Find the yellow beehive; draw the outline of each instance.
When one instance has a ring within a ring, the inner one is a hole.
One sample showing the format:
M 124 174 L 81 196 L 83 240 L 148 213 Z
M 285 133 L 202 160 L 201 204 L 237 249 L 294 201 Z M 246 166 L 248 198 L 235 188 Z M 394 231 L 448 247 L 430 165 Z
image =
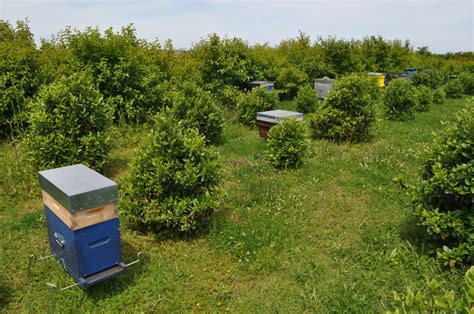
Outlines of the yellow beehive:
M 380 89 L 384 89 L 385 85 L 385 75 L 384 73 L 374 72 L 370 72 L 367 74 L 368 78 L 376 80 L 377 84 Z

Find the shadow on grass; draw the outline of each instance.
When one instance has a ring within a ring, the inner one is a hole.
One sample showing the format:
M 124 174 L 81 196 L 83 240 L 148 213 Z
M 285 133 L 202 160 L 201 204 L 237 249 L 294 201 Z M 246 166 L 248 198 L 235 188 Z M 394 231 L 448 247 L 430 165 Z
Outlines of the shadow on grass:
M 117 157 L 113 157 L 108 160 L 107 165 L 104 170 L 104 176 L 108 177 L 113 178 L 120 174 L 127 168 L 130 158 L 121 157 L 115 156 Z
M 10 297 L 11 299 L 12 290 L 7 280 L 2 276 L 0 276 L 0 312 L 3 312 L 1 311 L 7 307 L 5 306 L 9 303 Z
M 430 255 L 433 249 L 433 245 L 427 241 L 427 236 L 425 228 L 419 225 L 417 217 L 412 213 L 406 215 L 402 221 L 399 226 L 399 232 L 400 238 L 407 241 L 411 244 L 418 254 L 423 255 Z

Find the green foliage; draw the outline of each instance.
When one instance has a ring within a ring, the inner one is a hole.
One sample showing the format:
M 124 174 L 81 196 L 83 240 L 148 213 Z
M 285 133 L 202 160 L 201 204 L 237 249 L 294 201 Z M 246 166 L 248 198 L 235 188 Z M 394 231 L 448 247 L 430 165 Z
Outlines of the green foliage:
M 425 112 L 429 111 L 433 102 L 434 94 L 434 93 L 431 88 L 423 85 L 418 87 L 416 91 L 417 95 L 417 101 L 416 105 L 415 110 L 419 112 Z
M 288 118 L 269 129 L 267 144 L 267 155 L 272 165 L 276 168 L 293 168 L 301 166 L 303 163 L 308 151 L 308 143 L 306 137 L 306 132 L 304 123 L 293 118 Z
M 437 105 L 441 105 L 445 104 L 446 100 L 446 95 L 443 89 L 442 88 L 438 88 L 438 89 L 433 90 L 433 103 Z
M 434 69 L 427 69 L 425 70 L 417 71 L 412 78 L 413 84 L 416 86 L 426 86 L 434 89 L 438 88 L 444 84 L 447 80 L 447 75 L 440 70 Z
M 371 125 L 375 122 L 375 106 L 379 93 L 378 89 L 373 81 L 355 74 L 353 74 L 337 80 L 334 84 L 323 104 L 322 109 L 312 114 L 309 120 L 313 138 L 317 139 L 322 138 L 339 142 L 343 141 L 358 142 L 368 138 Z
M 129 173 L 125 180 L 120 206 L 126 220 L 135 227 L 156 231 L 167 231 L 183 233 L 195 231 L 205 223 L 217 209 L 217 189 L 220 179 L 219 155 L 213 148 L 205 146 L 205 138 L 195 129 L 188 128 L 183 125 L 183 121 L 178 121 L 168 114 L 162 113 L 157 116 L 153 130 L 146 140 L 144 144 L 132 161 Z
M 464 90 L 463 85 L 460 79 L 459 78 L 448 81 L 443 87 L 443 88 L 447 98 L 454 99 L 462 98 L 464 93 Z
M 415 207 L 415 212 L 419 219 L 421 225 L 425 227 L 430 237 L 443 249 L 438 250 L 438 257 L 447 265 L 453 267 L 463 262 L 474 263 L 474 208 L 473 204 L 474 186 L 474 109 L 472 105 L 469 109 L 461 111 L 457 116 L 455 121 L 447 124 L 443 132 L 437 136 L 434 146 L 429 150 L 425 152 L 425 159 L 420 180 L 413 190 L 413 200 Z
M 198 129 L 201 135 L 205 137 L 206 143 L 216 144 L 221 139 L 224 122 L 222 112 L 215 102 L 213 98 L 209 93 L 204 91 L 192 83 L 183 83 L 168 93 L 167 97 L 172 107 L 172 112 L 177 119 L 183 120 L 182 124 L 185 127 Z
M 251 56 L 249 47 L 245 42 L 237 38 L 221 40 L 219 36 L 215 33 L 208 36 L 208 38 L 199 42 L 193 49 L 193 53 L 198 61 L 198 66 L 201 73 L 203 82 L 211 91 L 215 92 L 220 88 L 226 85 L 231 85 L 244 88 L 249 81 L 256 75 L 254 72 L 254 61 Z
M 244 94 L 242 94 L 238 101 L 236 110 L 239 121 L 243 124 L 249 126 L 254 126 L 256 123 L 256 116 L 257 112 L 266 111 L 274 109 L 276 104 L 278 100 L 278 94 L 275 90 L 270 92 L 263 88 L 253 88 L 252 90 Z
M 459 74 L 457 78 L 458 78 L 463 86 L 463 90 L 464 94 L 473 96 L 474 94 L 474 73 L 472 72 L 463 72 Z
M 215 96 L 219 103 L 226 108 L 234 110 L 237 106 L 239 98 L 240 96 L 241 98 L 242 93 L 237 87 L 226 85 L 216 91 Z
M 25 111 L 28 101 L 36 92 L 41 81 L 39 70 L 40 66 L 38 58 L 39 54 L 35 47 L 33 40 L 33 36 L 26 22 L 18 21 L 15 28 L 7 22 L 0 20 L 0 139 L 13 135 L 16 131 L 22 129 L 26 123 L 26 115 Z
M 357 50 L 358 50 L 359 43 L 355 40 L 349 41 L 334 38 L 333 36 L 326 39 L 319 39 L 319 43 L 323 52 L 324 58 L 324 62 L 328 68 L 328 73 L 324 76 L 333 77 L 338 77 L 346 75 L 350 73 L 359 71 L 361 67 Z
M 358 44 L 355 45 L 360 47 L 360 55 L 361 53 L 360 61 L 365 72 L 388 72 L 395 71 L 400 72 L 410 65 L 410 55 L 411 53 L 410 42 L 407 40 L 403 42 L 400 40 L 396 39 L 392 41 L 383 39 L 381 36 L 367 36 Z M 353 53 L 357 54 L 357 49 L 354 49 Z
M 65 78 L 43 88 L 34 102 L 33 111 L 30 116 L 30 128 L 26 140 L 29 154 L 36 166 L 40 169 L 57 167 L 81 163 L 98 170 L 102 169 L 108 157 L 109 145 L 109 139 L 105 133 L 110 123 L 102 97 L 89 75 L 84 72 L 80 72 Z
M 291 65 L 281 68 L 281 70 L 276 80 L 275 87 L 281 91 L 281 99 L 293 99 L 296 95 L 298 91 L 301 86 L 307 83 L 308 79 L 307 75 L 295 66 Z
M 396 309 L 392 312 L 386 312 L 395 314 L 404 313 L 470 313 L 472 310 L 472 305 L 474 301 L 474 266 L 472 266 L 465 274 L 464 278 L 465 282 L 462 296 L 457 296 L 454 290 L 446 290 L 441 283 L 434 279 L 426 281 L 426 288 L 422 290 L 414 290 L 408 287 L 406 293 L 398 293 L 393 290 L 393 304 Z
M 298 93 L 296 99 L 295 98 L 296 104 L 296 109 L 298 112 L 307 113 L 312 113 L 316 111 L 318 107 L 319 103 L 319 100 L 313 87 L 309 85 L 303 85 L 298 91 Z
M 82 32 L 77 30 L 73 31 L 69 28 L 63 31 L 48 44 L 58 48 L 66 47 L 74 61 L 73 66 L 81 68 L 86 67 L 92 71 L 92 75 L 107 103 L 113 111 L 115 121 L 122 120 L 126 122 L 137 122 L 144 121 L 160 109 L 162 105 L 163 90 L 160 85 L 167 76 L 167 68 L 165 54 L 158 44 L 148 44 L 136 38 L 136 32 L 133 26 L 129 25 L 114 33 L 111 27 L 105 30 L 103 36 L 97 28 L 88 28 Z
M 384 105 L 384 109 L 386 117 L 391 120 L 401 120 L 401 121 L 413 118 L 413 112 L 416 108 L 417 104 L 417 93 L 416 89 L 411 81 L 402 79 L 395 79 L 397 80 L 392 80 L 385 90 L 383 101 Z

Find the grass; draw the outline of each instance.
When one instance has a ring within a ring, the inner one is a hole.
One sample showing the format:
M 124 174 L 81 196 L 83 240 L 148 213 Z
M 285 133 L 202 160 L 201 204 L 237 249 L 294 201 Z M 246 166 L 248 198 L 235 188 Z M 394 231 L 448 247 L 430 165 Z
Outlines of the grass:
M 407 183 L 414 183 L 421 162 L 416 155 L 433 140 L 432 132 L 440 129 L 442 120 L 450 120 L 459 109 L 474 101 L 470 99 L 449 101 L 445 106 L 436 106 L 430 112 L 417 114 L 413 122 L 389 122 L 379 117 L 372 141 L 360 144 L 336 144 L 324 141 L 311 141 L 311 157 L 302 168 L 290 171 L 277 171 L 270 167 L 264 156 L 265 142 L 258 138 L 257 131 L 229 122 L 225 128 L 225 142 L 219 146 L 224 174 L 222 207 L 209 231 L 192 238 L 170 239 L 154 235 L 140 234 L 126 228 L 121 229 L 124 262 L 131 262 L 139 251 L 145 252 L 145 261 L 131 267 L 125 275 L 102 283 L 86 291 L 74 288 L 56 294 L 55 309 L 59 312 L 355 312 L 373 313 L 390 309 L 392 290 L 403 291 L 407 285 L 416 288 L 423 287 L 426 278 L 442 279 L 446 287 L 458 290 L 461 281 L 459 273 L 442 270 L 427 253 L 412 216 L 408 198 L 392 180 L 401 175 Z M 43 312 L 49 310 L 49 293 L 45 283 L 53 282 L 62 287 L 74 283 L 53 259 L 34 263 L 32 277 L 29 281 L 26 272 L 27 258 L 30 254 L 48 254 L 47 234 L 40 193 L 35 172 L 27 163 L 20 140 L 14 140 L 0 144 L 0 250 L 0 312 Z M 111 135 L 114 145 L 106 175 L 119 181 L 127 171 L 127 165 L 147 132 L 147 127 L 114 129 Z M 292 108 L 292 102 L 285 102 L 281 108 Z

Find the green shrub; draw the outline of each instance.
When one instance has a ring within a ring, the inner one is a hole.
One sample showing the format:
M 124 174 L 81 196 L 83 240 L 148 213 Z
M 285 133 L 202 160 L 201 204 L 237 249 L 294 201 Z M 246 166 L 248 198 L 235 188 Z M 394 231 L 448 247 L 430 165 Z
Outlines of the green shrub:
M 421 112 L 425 112 L 429 111 L 433 102 L 433 92 L 431 88 L 423 85 L 417 88 L 417 103 L 415 109 L 416 111 Z
M 296 109 L 298 112 L 305 113 L 311 113 L 315 112 L 318 106 L 319 102 L 319 100 L 313 87 L 309 85 L 305 85 L 299 89 L 296 99 L 295 98 L 296 104 Z
M 234 110 L 237 106 L 239 98 L 240 96 L 241 98 L 242 92 L 236 87 L 227 85 L 217 90 L 215 97 L 221 105 L 229 109 Z
M 413 83 L 417 86 L 426 86 L 431 88 L 434 89 L 438 88 L 444 84 L 447 80 L 447 75 L 441 71 L 440 70 L 432 69 L 428 69 L 426 70 L 422 70 L 415 73 L 414 74 L 412 78 Z
M 206 143 L 214 144 L 218 142 L 222 136 L 224 120 L 222 112 L 215 102 L 213 98 L 209 93 L 204 91 L 192 83 L 184 83 L 168 93 L 168 100 L 172 106 L 172 111 L 175 117 L 183 121 L 183 126 L 190 128 L 195 128 L 199 130 L 200 134 L 204 136 L 206 140 Z
M 309 117 L 309 121 L 312 135 L 313 138 L 318 139 L 322 138 L 340 142 L 341 141 L 359 142 L 369 137 L 370 128 L 375 121 L 375 106 L 379 93 L 378 89 L 374 82 L 364 77 L 353 74 L 337 80 L 334 84 L 323 104 L 322 109 L 317 111 Z
M 474 94 L 474 73 L 470 72 L 463 72 L 458 75 L 458 78 L 463 86 L 463 90 L 464 94 L 473 96 Z
M 26 22 L 17 21 L 16 28 L 5 22 L 0 19 L 0 139 L 13 135 L 18 131 L 25 127 L 27 118 L 26 109 L 29 99 L 36 93 L 41 81 L 39 73 L 40 64 L 39 61 L 39 52 L 35 47 L 33 40 L 33 36 Z
M 301 86 L 307 83 L 308 79 L 307 75 L 296 67 L 297 66 L 289 65 L 283 68 L 282 68 L 278 76 L 274 87 L 281 90 L 281 99 L 293 99 L 296 95 L 300 86 Z
M 256 116 L 257 112 L 267 111 L 274 109 L 276 104 L 278 100 L 278 95 L 275 90 L 270 92 L 263 88 L 255 88 L 250 91 L 244 94 L 242 94 L 238 101 L 236 110 L 237 112 L 238 120 L 243 124 L 249 126 L 254 126 L 256 123 Z
M 398 314 L 399 313 L 470 313 L 474 299 L 474 266 L 471 266 L 469 270 L 465 273 L 464 280 L 463 296 L 459 297 L 454 290 L 447 291 L 443 286 L 443 284 L 434 279 L 427 281 L 425 289 L 417 290 L 413 291 L 409 286 L 406 293 L 398 293 L 393 290 L 393 304 L 396 310 L 388 313 Z
M 49 44 L 58 47 L 65 47 L 70 54 L 75 67 L 80 69 L 87 68 L 92 72 L 92 76 L 99 89 L 113 113 L 115 122 L 121 121 L 135 123 L 145 121 L 156 113 L 162 106 L 161 102 L 162 90 L 158 87 L 167 79 L 167 59 L 161 56 L 165 53 L 157 43 L 149 44 L 138 39 L 133 25 L 127 25 L 115 33 L 112 28 L 107 28 L 103 33 L 97 28 L 88 27 L 84 31 L 74 30 L 67 28 L 59 33 Z
M 438 88 L 433 91 L 433 103 L 437 105 L 442 105 L 445 103 L 446 99 L 446 95 L 443 89 L 442 88 Z
M 287 118 L 279 124 L 270 128 L 268 135 L 269 135 L 267 142 L 267 154 L 272 165 L 276 168 L 294 168 L 302 165 L 308 150 L 308 144 L 306 138 L 306 132 L 304 123 L 293 118 Z
M 30 125 L 29 132 L 26 138 L 26 142 L 30 156 L 37 167 L 41 169 L 57 167 L 81 163 L 98 170 L 102 170 L 108 156 L 109 146 L 109 139 L 105 133 L 110 123 L 110 118 L 107 114 L 102 97 L 89 75 L 83 72 L 79 72 L 56 82 L 42 89 L 33 104 L 33 111 L 30 116 Z
M 155 231 L 188 232 L 195 231 L 205 223 L 217 209 L 217 189 L 220 179 L 219 156 L 215 149 L 205 145 L 205 138 L 195 129 L 186 128 L 182 121 L 178 121 L 168 114 L 162 113 L 157 116 L 154 128 L 147 138 L 144 145 L 133 159 L 129 173 L 125 179 L 120 207 L 126 221 L 135 227 Z
M 438 250 L 437 256 L 451 267 L 463 262 L 474 263 L 474 208 L 473 204 L 474 170 L 474 109 L 472 105 L 469 109 L 461 111 L 457 116 L 454 122 L 448 123 L 442 133 L 436 137 L 434 146 L 426 152 L 420 180 L 413 190 L 413 200 L 415 207 L 415 212 L 419 219 L 421 225 L 425 227 L 429 235 L 442 249 Z
M 462 98 L 464 93 L 463 85 L 462 84 L 459 78 L 451 80 L 443 86 L 443 88 L 447 98 L 454 99 Z
M 383 102 L 384 102 L 384 109 L 386 117 L 391 120 L 401 120 L 401 121 L 413 118 L 413 112 L 417 105 L 417 98 L 416 89 L 410 80 L 397 79 L 390 82 L 390 83 L 385 90 Z

